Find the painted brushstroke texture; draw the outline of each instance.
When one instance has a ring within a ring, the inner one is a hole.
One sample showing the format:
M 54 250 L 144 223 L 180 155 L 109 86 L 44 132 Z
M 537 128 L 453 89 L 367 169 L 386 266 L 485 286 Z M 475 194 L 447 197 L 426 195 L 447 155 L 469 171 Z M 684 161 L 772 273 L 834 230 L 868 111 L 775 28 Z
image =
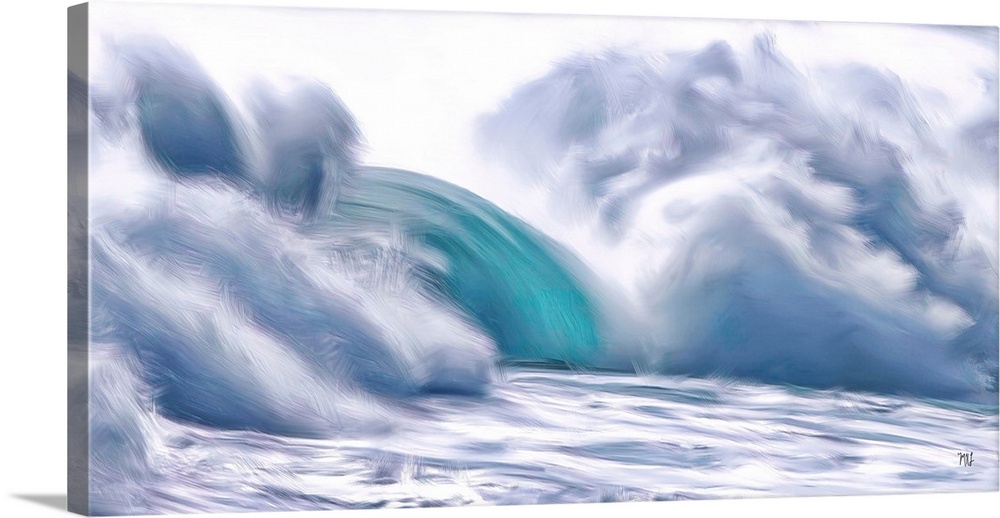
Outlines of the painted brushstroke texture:
M 783 56 L 773 35 L 762 33 L 743 51 L 721 41 L 685 51 L 657 53 L 622 48 L 571 55 L 512 91 L 501 104 L 477 118 L 478 149 L 525 206 L 543 193 L 543 215 L 425 174 L 367 164 L 363 126 L 332 88 L 311 78 L 253 82 L 246 92 L 227 92 L 185 48 L 157 37 L 115 39 L 93 92 L 95 187 L 91 204 L 91 381 L 92 511 L 98 514 L 188 511 L 637 500 L 865 492 L 848 481 L 875 463 L 882 489 L 978 489 L 996 487 L 997 317 L 997 73 L 986 67 L 980 104 L 963 113 L 946 110 L 947 95 L 915 89 L 892 71 L 858 63 L 803 71 Z M 926 459 L 931 450 L 975 446 L 986 470 L 959 478 Z M 771 455 L 764 467 L 755 446 L 763 440 Z
M 481 147 L 557 195 L 555 218 L 597 213 L 596 230 L 615 248 L 638 254 L 653 272 L 633 281 L 640 290 L 654 370 L 676 373 L 722 373 L 769 382 L 903 392 L 948 398 L 993 401 L 997 390 L 997 251 L 995 209 L 978 203 L 996 201 L 996 72 L 986 72 L 982 115 L 945 124 L 892 72 L 854 63 L 805 75 L 783 57 L 772 38 L 763 34 L 745 56 L 721 42 L 695 52 L 646 56 L 620 51 L 578 56 L 557 64 L 550 73 L 519 88 L 494 113 L 480 119 Z M 628 243 L 651 236 L 658 241 L 637 251 Z

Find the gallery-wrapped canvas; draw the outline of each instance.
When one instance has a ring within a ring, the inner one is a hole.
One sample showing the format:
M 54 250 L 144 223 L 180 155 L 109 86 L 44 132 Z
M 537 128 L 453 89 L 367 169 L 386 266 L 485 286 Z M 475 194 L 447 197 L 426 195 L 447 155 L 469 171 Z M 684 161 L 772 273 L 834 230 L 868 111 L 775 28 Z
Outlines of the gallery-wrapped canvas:
M 313 9 L 101 2 L 69 8 L 68 140 L 69 152 L 69 505 L 73 512 L 96 515 L 564 503 L 933 492 L 998 491 L 998 29 L 985 27 Z

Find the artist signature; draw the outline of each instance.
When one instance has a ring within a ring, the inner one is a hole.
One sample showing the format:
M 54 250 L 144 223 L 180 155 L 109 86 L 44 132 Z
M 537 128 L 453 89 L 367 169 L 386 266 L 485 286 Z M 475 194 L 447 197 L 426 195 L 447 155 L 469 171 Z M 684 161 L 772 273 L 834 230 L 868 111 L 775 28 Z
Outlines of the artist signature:
M 967 467 L 971 467 L 974 461 L 973 458 L 973 452 L 958 452 L 959 462 L 959 466 Z

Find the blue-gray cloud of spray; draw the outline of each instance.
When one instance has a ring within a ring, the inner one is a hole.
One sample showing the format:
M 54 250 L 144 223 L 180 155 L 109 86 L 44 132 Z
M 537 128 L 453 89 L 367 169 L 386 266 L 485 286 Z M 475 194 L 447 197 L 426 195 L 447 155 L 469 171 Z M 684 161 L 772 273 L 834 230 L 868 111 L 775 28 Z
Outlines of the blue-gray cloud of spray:
M 141 145 L 147 173 L 139 169 L 131 173 L 149 178 L 152 186 L 134 205 L 120 199 L 94 201 L 91 243 L 92 327 L 95 354 L 127 358 L 95 364 L 95 380 L 117 375 L 122 381 L 95 386 L 95 426 L 108 419 L 136 427 L 149 420 L 133 396 L 111 394 L 133 378 L 136 392 L 151 395 L 160 414 L 207 425 L 298 435 L 329 435 L 379 414 L 378 398 L 403 398 L 445 385 L 450 393 L 479 393 L 487 379 L 486 363 L 492 356 L 491 344 L 446 307 L 427 300 L 424 307 L 384 308 L 386 298 L 407 287 L 357 284 L 370 264 L 358 263 L 327 264 L 338 236 L 306 236 L 296 231 L 299 225 L 332 211 L 343 180 L 356 169 L 361 140 L 356 121 L 328 87 L 302 80 L 286 92 L 258 83 L 242 113 L 191 56 L 163 40 L 144 39 L 122 44 L 119 69 L 125 93 L 96 91 L 94 110 L 102 132 L 115 138 L 106 142 L 125 150 Z M 461 348 L 444 356 L 438 349 L 448 344 L 429 334 L 432 328 L 465 336 Z M 423 312 L 424 330 L 399 329 L 410 310 Z M 368 392 L 376 398 L 362 402 L 357 392 Z M 121 412 L 135 410 L 134 419 L 121 419 Z M 406 304 L 417 304 L 418 292 Z
M 601 230 L 612 242 L 625 239 L 638 222 L 635 215 L 652 193 L 693 178 L 719 176 L 719 163 L 757 143 L 766 142 L 770 160 L 784 164 L 762 178 L 728 173 L 732 184 L 747 184 L 740 194 L 722 193 L 678 214 L 663 212 L 663 223 L 682 230 L 687 238 L 663 260 L 650 255 L 658 275 L 646 280 L 645 301 L 650 314 L 646 342 L 655 343 L 654 363 L 667 372 L 729 375 L 812 386 L 841 386 L 995 402 L 997 387 L 997 238 L 967 225 L 976 190 L 935 190 L 936 174 L 960 184 L 975 182 L 987 193 L 997 190 L 996 70 L 983 72 L 988 106 L 956 128 L 935 126 L 907 84 L 891 71 L 856 63 L 805 74 L 780 54 L 773 37 L 763 35 L 745 56 L 720 41 L 698 52 L 647 55 L 619 50 L 573 57 L 555 65 L 549 73 L 518 88 L 495 112 L 480 117 L 477 136 L 484 155 L 498 158 L 529 181 L 560 193 L 577 192 L 576 202 L 599 212 Z M 914 281 L 904 294 L 874 295 L 856 276 L 877 257 L 890 257 L 893 267 L 914 273 Z M 913 313 L 932 299 L 960 309 L 966 318 L 959 331 L 935 329 Z M 821 199 L 832 188 L 849 193 L 841 201 Z M 554 217 L 574 218 L 580 210 L 557 210 Z M 996 208 L 984 216 L 996 231 Z

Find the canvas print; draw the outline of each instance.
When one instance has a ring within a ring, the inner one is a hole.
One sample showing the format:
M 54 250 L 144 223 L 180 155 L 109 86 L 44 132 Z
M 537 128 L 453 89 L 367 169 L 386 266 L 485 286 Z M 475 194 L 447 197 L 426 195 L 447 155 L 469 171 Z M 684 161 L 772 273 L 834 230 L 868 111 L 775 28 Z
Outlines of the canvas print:
M 70 8 L 69 134 L 70 506 L 76 512 L 99 515 L 600 502 L 998 490 L 998 29 L 986 27 L 243 7 L 104 2 Z

